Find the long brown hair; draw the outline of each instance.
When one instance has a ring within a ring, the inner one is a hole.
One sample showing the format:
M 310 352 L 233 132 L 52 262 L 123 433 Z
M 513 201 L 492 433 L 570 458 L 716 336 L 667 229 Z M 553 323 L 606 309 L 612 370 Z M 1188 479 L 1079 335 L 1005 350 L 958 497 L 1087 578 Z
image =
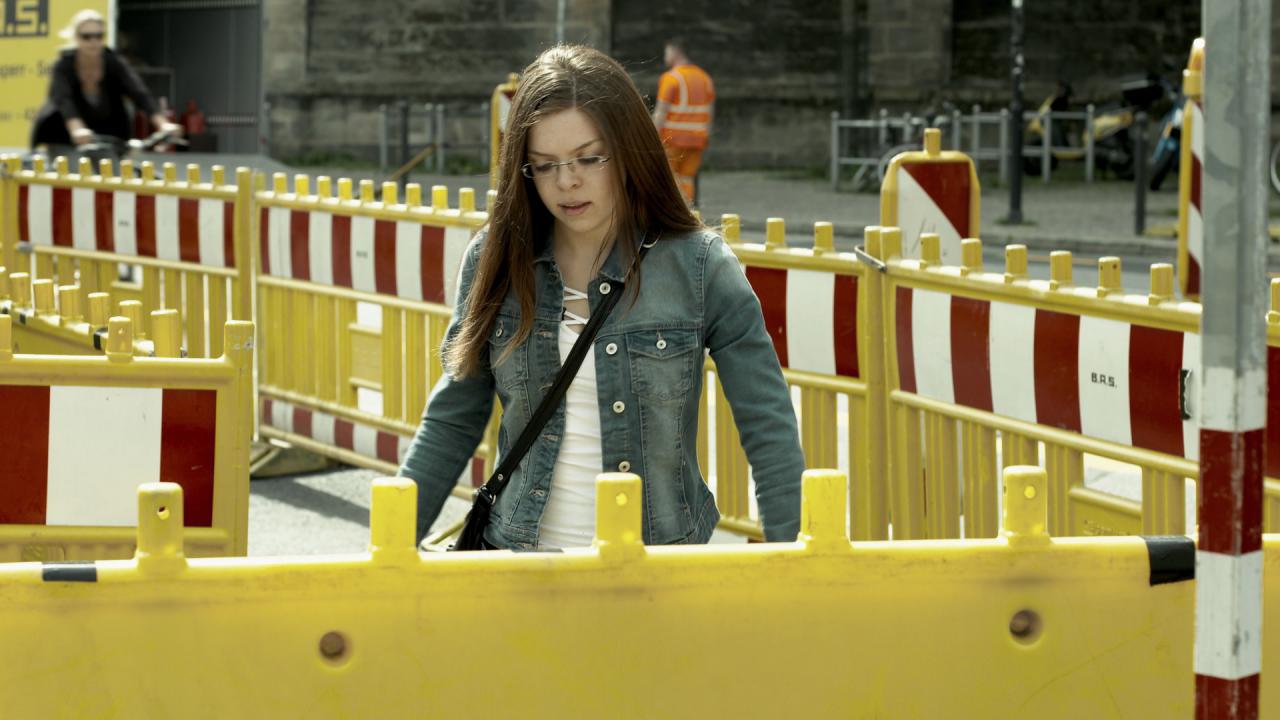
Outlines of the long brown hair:
M 505 296 L 513 291 L 520 303 L 520 324 L 508 348 L 515 348 L 531 334 L 535 305 L 534 240 L 548 237 L 554 220 L 528 179 L 521 174 L 521 167 L 526 161 L 529 129 L 544 118 L 574 107 L 588 116 L 599 130 L 610 160 L 605 167 L 617 191 L 613 231 L 626 241 L 615 243 L 628 267 L 637 249 L 629 240 L 635 227 L 653 238 L 700 228 L 677 188 L 652 119 L 634 82 L 616 61 L 595 49 L 573 45 L 557 45 L 541 53 L 523 72 L 511 106 L 499 162 L 497 199 L 490 211 L 489 229 L 466 301 L 467 315 L 446 352 L 445 363 L 455 376 L 467 376 L 483 370 L 488 337 Z M 631 284 L 638 289 L 638 276 Z

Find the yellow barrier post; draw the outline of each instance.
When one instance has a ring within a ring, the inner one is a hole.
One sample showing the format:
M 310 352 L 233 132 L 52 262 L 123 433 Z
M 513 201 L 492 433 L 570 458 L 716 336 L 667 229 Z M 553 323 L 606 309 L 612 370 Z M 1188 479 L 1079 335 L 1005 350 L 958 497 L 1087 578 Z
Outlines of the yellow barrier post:
M 490 142 L 489 163 L 490 191 L 496 190 L 499 179 L 497 175 L 500 162 L 500 151 L 510 109 L 510 104 L 516 92 L 518 85 L 518 74 L 510 73 L 505 82 L 496 86 L 491 96 L 490 107 Z
M 936 128 L 927 128 L 925 132 L 922 151 L 905 152 L 892 159 L 886 171 L 881 190 L 880 225 L 886 227 L 900 227 L 903 231 L 903 257 L 919 258 L 922 232 L 939 235 L 941 258 L 954 265 L 960 261 L 961 239 L 979 236 L 981 192 L 976 170 L 971 158 L 962 152 L 941 150 L 941 132 Z
M 417 485 L 412 481 L 402 478 L 381 478 L 373 481 L 370 517 L 370 555 L 375 564 L 401 564 L 415 561 L 418 557 L 415 539 L 416 523 Z
M 1203 262 L 1204 242 L 1203 218 L 1200 192 L 1203 169 L 1204 116 L 1203 109 L 1205 40 L 1202 36 L 1193 41 L 1186 68 L 1183 72 L 1183 94 L 1185 99 L 1179 148 L 1178 199 L 1178 234 L 1177 265 L 1179 286 L 1184 297 L 1195 300 L 1199 298 L 1201 266 Z

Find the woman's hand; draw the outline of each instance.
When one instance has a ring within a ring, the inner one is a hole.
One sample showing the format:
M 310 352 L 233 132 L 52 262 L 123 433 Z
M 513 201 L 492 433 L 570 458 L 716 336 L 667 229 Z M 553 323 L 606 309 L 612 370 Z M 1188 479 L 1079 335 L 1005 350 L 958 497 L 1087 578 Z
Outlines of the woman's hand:
M 67 123 L 70 136 L 74 145 L 82 145 L 87 144 L 93 141 L 93 131 L 85 126 L 80 120 L 77 119 Z

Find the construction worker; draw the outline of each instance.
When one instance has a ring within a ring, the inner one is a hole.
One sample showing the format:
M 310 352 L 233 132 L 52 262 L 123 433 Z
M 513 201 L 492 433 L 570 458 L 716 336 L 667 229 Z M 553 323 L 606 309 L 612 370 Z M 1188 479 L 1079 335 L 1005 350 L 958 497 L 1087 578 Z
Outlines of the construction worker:
M 712 80 L 704 70 L 691 62 L 686 52 L 683 39 L 672 39 L 665 44 L 664 62 L 670 69 L 661 76 L 653 117 L 679 188 L 688 204 L 695 204 L 695 180 L 708 140 L 713 119 L 715 94 Z

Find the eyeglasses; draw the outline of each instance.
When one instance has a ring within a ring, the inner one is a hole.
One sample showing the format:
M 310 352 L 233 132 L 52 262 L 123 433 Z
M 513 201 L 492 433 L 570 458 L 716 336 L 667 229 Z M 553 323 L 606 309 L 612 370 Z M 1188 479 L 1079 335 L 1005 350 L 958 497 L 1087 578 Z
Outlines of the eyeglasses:
M 531 179 L 539 179 L 550 178 L 556 175 L 559 167 L 568 167 L 573 173 L 584 173 L 601 169 L 609 161 L 609 156 L 595 155 L 574 158 L 561 162 L 550 162 L 528 163 L 521 167 L 521 171 L 524 176 Z
M 79 38 L 86 41 L 103 40 L 104 36 L 104 33 L 80 33 Z

